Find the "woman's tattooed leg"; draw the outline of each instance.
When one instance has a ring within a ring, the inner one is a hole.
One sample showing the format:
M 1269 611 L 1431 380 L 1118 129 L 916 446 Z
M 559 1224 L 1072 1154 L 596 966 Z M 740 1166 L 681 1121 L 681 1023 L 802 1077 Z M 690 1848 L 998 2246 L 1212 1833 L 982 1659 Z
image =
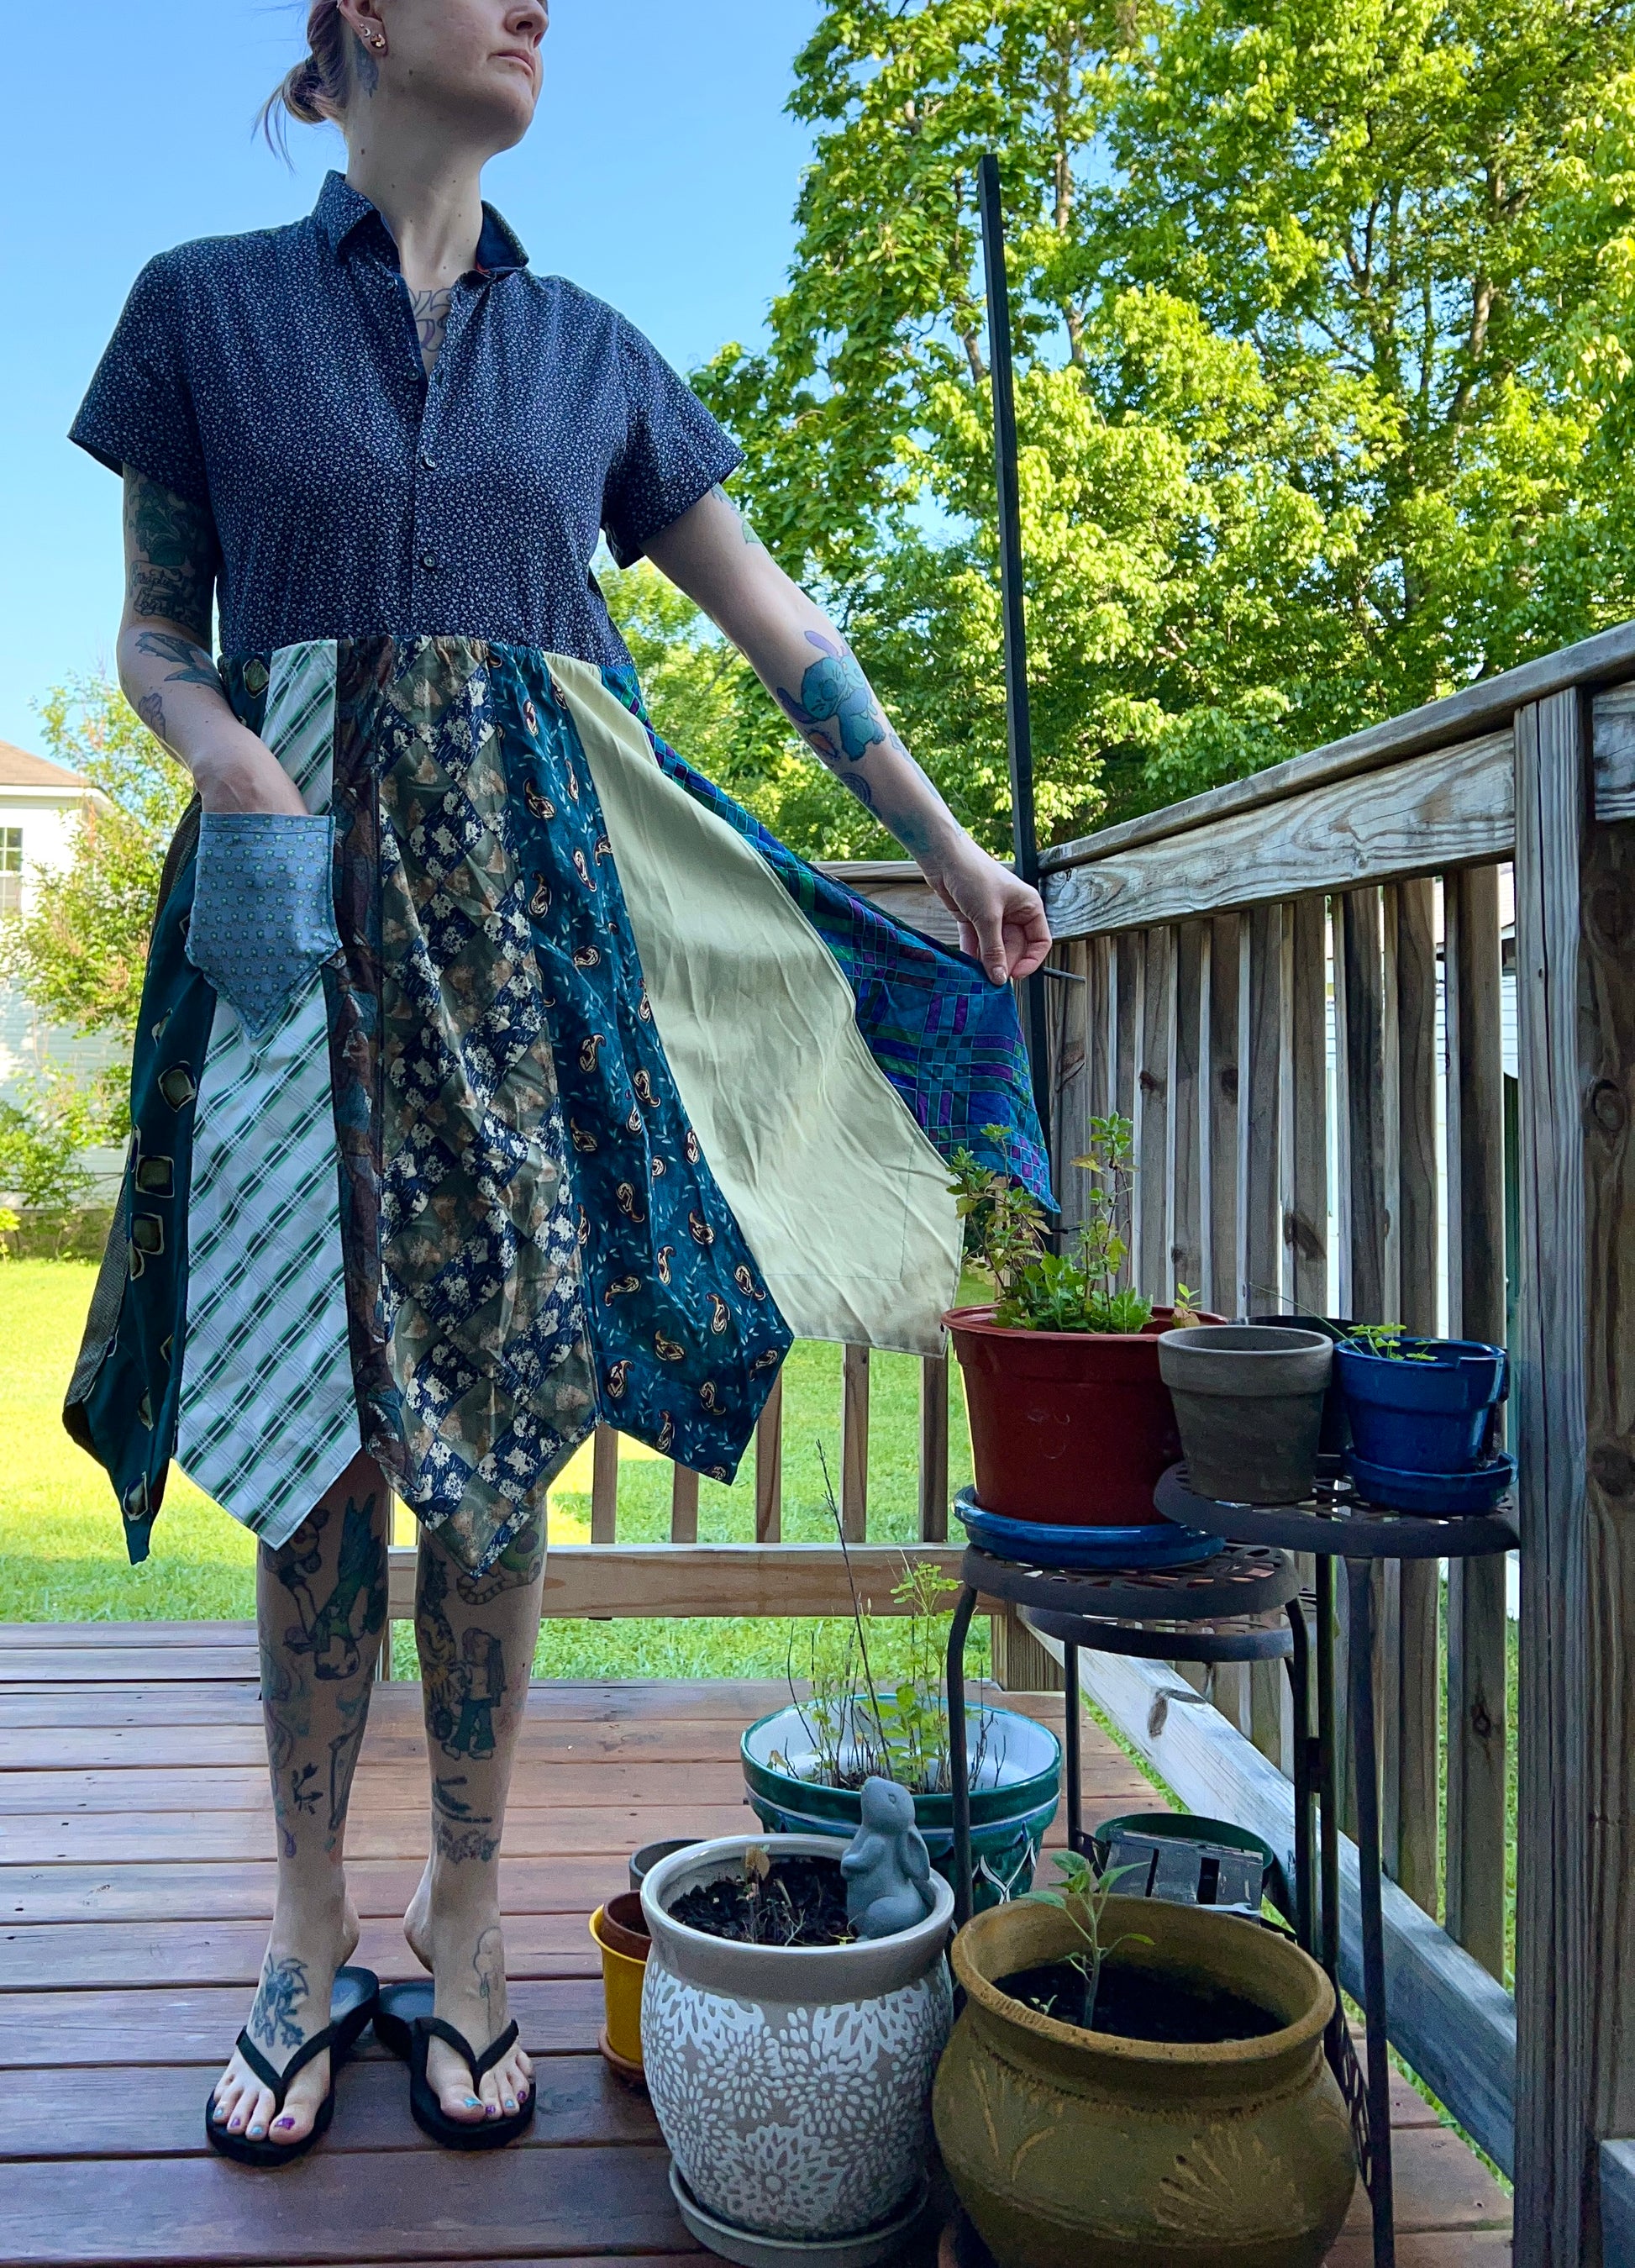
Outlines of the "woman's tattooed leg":
M 361 1454 L 285 1546 L 259 1555 L 257 1583 L 262 1698 L 277 1845 L 277 1901 L 261 1978 L 247 2028 L 253 2041 L 276 2070 L 307 2037 L 328 2024 L 334 1973 L 355 1948 L 359 1930 L 343 1885 L 342 1848 L 350 1792 L 365 1726 L 370 1690 L 387 1622 L 387 1536 L 389 1496 L 378 1467 Z M 293 2080 L 284 2111 L 275 2117 L 272 2096 L 235 2053 L 216 2090 L 217 2115 L 232 2132 L 284 2144 L 302 2139 L 328 2088 L 328 2058 L 321 2055 Z
M 416 1614 L 431 1772 L 431 1857 L 404 1925 L 410 1946 L 436 1977 L 436 2014 L 457 2027 L 479 2051 L 508 2023 L 497 1865 L 514 1741 L 524 1711 L 538 1630 L 544 1556 L 544 1516 L 541 1509 L 485 1577 L 474 1578 L 459 1568 L 432 1532 L 422 1532 Z M 531 2086 L 531 2062 L 519 2045 L 473 2091 L 468 2073 L 454 2051 L 434 2041 L 428 2058 L 428 2078 L 448 2116 L 476 2121 L 515 2110 Z

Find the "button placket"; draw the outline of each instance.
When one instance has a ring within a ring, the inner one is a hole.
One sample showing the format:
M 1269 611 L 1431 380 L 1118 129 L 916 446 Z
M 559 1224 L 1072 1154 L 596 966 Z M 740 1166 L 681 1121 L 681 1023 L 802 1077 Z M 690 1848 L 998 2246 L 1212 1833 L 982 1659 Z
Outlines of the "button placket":
M 427 492 L 427 476 L 437 472 L 438 416 L 451 393 L 447 375 L 453 356 L 469 321 L 478 293 L 463 279 L 455 286 L 444 339 L 435 364 L 424 380 L 419 428 L 414 445 L 412 481 L 413 521 L 410 534 L 410 552 L 416 579 L 438 573 L 439 560 L 435 540 L 435 510 Z

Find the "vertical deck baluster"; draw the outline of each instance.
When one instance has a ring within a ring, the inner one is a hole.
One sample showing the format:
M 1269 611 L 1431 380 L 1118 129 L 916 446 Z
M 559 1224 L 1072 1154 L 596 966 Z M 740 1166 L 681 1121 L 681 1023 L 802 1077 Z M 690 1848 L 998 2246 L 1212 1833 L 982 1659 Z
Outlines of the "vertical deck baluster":
M 869 1433 L 869 1348 L 850 1344 L 844 1347 L 843 1366 L 841 1511 L 843 1533 L 848 1543 L 866 1541 Z
M 949 1439 L 950 1359 L 946 1356 L 922 1358 L 920 1377 L 919 1432 L 919 1534 L 922 1543 L 942 1543 L 947 1541 L 949 1512 Z
M 1371 888 L 1342 893 L 1336 901 L 1338 915 L 1336 952 L 1340 1174 L 1339 1202 L 1341 1312 L 1359 1322 L 1384 1322 L 1386 1217 L 1384 1158 L 1382 1028 L 1383 990 L 1380 891 Z
M 1393 1130 L 1389 1204 L 1395 1314 L 1409 1330 L 1434 1336 L 1438 1322 L 1435 889 L 1426 878 L 1401 883 L 1386 891 L 1388 1094 L 1395 1090 L 1395 1110 L 1388 1104 L 1388 1126 Z M 1426 1912 L 1436 1912 L 1440 1836 L 1438 1689 L 1439 1571 L 1434 1561 L 1403 1563 L 1396 1584 L 1396 1683 L 1388 1689 L 1384 1821 L 1386 1870 Z
M 1322 896 L 1299 899 L 1284 909 L 1282 929 L 1284 963 L 1282 1005 L 1285 1042 L 1282 1057 L 1282 1153 L 1284 1160 L 1284 1282 L 1294 1306 L 1319 1316 L 1329 1311 L 1329 1232 L 1327 989 L 1327 906 Z
M 1267 904 L 1249 909 L 1241 917 L 1239 962 L 1239 1015 L 1236 1155 L 1237 1221 L 1236 1314 L 1275 1310 L 1281 1298 L 1282 1227 L 1279 1204 L 1278 1094 L 1280 1055 L 1281 909 Z
M 1145 938 L 1143 932 L 1126 932 L 1114 939 L 1116 1025 L 1114 1032 L 1110 1108 L 1131 1124 L 1138 1157 L 1140 1152 L 1142 1127 L 1142 1092 L 1139 1075 L 1145 1016 Z M 1119 1280 L 1123 1286 L 1134 1284 L 1139 1214 L 1134 1214 L 1130 1223 L 1129 1250 Z
M 1506 1292 L 1501 957 L 1498 871 L 1482 866 L 1447 876 L 1445 887 L 1448 1263 L 1448 1310 L 1452 1335 L 1501 1343 L 1506 1335 Z M 1506 1561 L 1497 1557 L 1450 1564 L 1448 1573 L 1446 1910 L 1447 1929 L 1494 1974 L 1503 1977 L 1506 1761 Z
M 1085 940 L 1071 940 L 1058 949 L 1054 960 L 1064 976 L 1049 980 L 1047 1002 L 1051 1047 L 1053 1110 L 1050 1138 L 1061 1231 L 1070 1235 L 1083 1216 L 1085 1175 L 1069 1161 L 1085 1151 L 1093 1081 L 1090 1035 L 1091 1013 L 1090 951 Z
M 1341 893 L 1336 899 L 1335 964 L 1340 1312 L 1361 1322 L 1384 1321 L 1386 1214 L 1383 1071 L 1383 974 L 1380 890 L 1372 887 Z M 1376 1662 L 1376 1697 L 1386 1683 L 1377 1673 L 1386 1657 L 1395 1662 L 1395 1639 L 1381 1580 L 1370 1622 L 1381 1657 Z M 1340 1750 L 1341 1808 L 1346 1831 L 1355 1833 L 1355 1790 L 1351 1770 L 1353 1746 L 1347 1720 Z M 1346 1710 L 1351 1685 L 1348 1653 L 1351 1619 L 1342 1600 L 1336 1640 L 1341 1714 Z
M 781 1373 L 776 1381 L 756 1425 L 755 1454 L 755 1539 L 758 1543 L 774 1543 L 782 1541 L 782 1425 L 784 1383 Z
M 618 1432 L 610 1427 L 598 1426 L 593 1438 L 592 1503 L 592 1543 L 610 1544 L 617 1541 L 617 1503 L 620 1449 Z
M 1175 998 L 1175 931 L 1164 925 L 1145 934 L 1140 1053 L 1138 1077 L 1137 1182 L 1134 1196 L 1134 1278 L 1138 1290 L 1155 1303 L 1167 1303 L 1172 1287 L 1170 1160 L 1171 1156 L 1171 1075 Z
M 673 1468 L 671 1522 L 671 1543 L 696 1543 L 698 1536 L 699 1476 L 696 1471 L 676 1463 Z
M 1202 923 L 1188 923 L 1177 930 L 1175 959 L 1175 1012 L 1172 1019 L 1169 1066 L 1169 1150 L 1167 1172 L 1171 1195 L 1170 1241 L 1171 1288 L 1182 1282 L 1197 1295 L 1204 1283 L 1204 1213 L 1200 1128 L 1202 1046 L 1206 928 Z
M 1091 1116 L 1105 1116 L 1112 1107 L 1116 998 L 1115 959 L 1109 937 L 1099 935 L 1088 940 L 1086 961 L 1086 1047 L 1088 1083 L 1087 1108 Z
M 1207 1149 L 1200 1171 L 1205 1229 L 1204 1296 L 1207 1309 L 1230 1316 L 1237 1314 L 1237 1131 L 1239 1079 L 1239 918 L 1234 914 L 1211 919 L 1205 944 L 1205 1010 L 1200 1028 L 1208 1059 L 1201 1075 L 1200 1138 Z
M 1281 1064 L 1282 908 L 1268 903 L 1247 910 L 1240 918 L 1237 1123 L 1235 1148 L 1238 1245 L 1236 1314 L 1278 1310 L 1281 1296 L 1282 1219 L 1280 1203 L 1279 1088 Z M 1285 1762 L 1285 1675 L 1280 1662 L 1256 1662 L 1249 1668 L 1249 1736 L 1263 1755 L 1281 1766 Z

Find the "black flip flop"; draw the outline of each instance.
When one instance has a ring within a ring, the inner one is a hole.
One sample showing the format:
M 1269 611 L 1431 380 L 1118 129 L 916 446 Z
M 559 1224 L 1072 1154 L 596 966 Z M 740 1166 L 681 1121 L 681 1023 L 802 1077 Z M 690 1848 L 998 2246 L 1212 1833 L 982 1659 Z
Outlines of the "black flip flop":
M 435 1986 L 430 1977 L 381 1986 L 372 2018 L 376 2039 L 400 2060 L 409 2061 L 411 2051 L 411 2029 L 415 2020 L 433 2015 Z
M 280 2168 L 304 2155 L 328 2130 L 335 2113 L 336 2071 L 373 2016 L 379 1985 L 373 1973 L 361 1968 L 343 1967 L 336 1972 L 332 1993 L 330 2022 L 300 2046 L 282 2072 L 276 2071 L 244 2029 L 238 2036 L 237 2050 L 255 2077 L 274 2094 L 275 2117 L 283 2110 L 288 2090 L 298 2073 L 328 2048 L 331 2054 L 328 2090 L 306 2135 L 293 2143 L 283 2144 L 231 2132 L 214 2115 L 215 2088 L 204 2105 L 207 2141 L 220 2154 L 240 2163 L 263 2169 Z
M 515 2113 L 468 2123 L 453 2119 L 444 2112 L 427 2079 L 427 2053 L 433 2036 L 443 2041 L 462 2058 L 470 2072 L 474 2094 L 482 2078 L 505 2057 L 519 2038 L 519 2028 L 514 2020 L 480 2056 L 456 2028 L 434 2016 L 417 2016 L 412 2022 L 410 2045 L 410 2112 L 421 2130 L 445 2147 L 465 2151 L 488 2151 L 503 2147 L 525 2131 L 534 2118 L 537 2090 L 532 2080 L 527 2083 L 527 2094 Z

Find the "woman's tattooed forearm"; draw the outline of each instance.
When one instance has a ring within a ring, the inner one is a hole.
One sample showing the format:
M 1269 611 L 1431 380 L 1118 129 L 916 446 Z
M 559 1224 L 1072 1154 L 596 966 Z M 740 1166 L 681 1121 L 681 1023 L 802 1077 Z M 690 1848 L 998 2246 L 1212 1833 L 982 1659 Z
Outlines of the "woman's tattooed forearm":
M 915 858 L 924 864 L 935 850 L 936 830 L 932 814 L 939 799 L 886 714 L 851 649 L 817 632 L 806 631 L 806 640 L 821 656 L 804 671 L 799 698 L 779 685 L 775 693 L 786 715 L 826 765 Z M 910 781 L 920 783 L 922 797 L 903 792 Z M 899 762 L 880 765 L 875 750 Z
M 841 772 L 842 763 L 858 764 L 874 746 L 880 745 L 906 756 L 907 750 L 885 716 L 859 663 L 850 649 L 809 630 L 806 640 L 821 657 L 804 671 L 799 698 L 780 685 L 775 693 L 787 717 L 829 768 Z
M 217 563 L 217 551 L 210 514 L 129 467 L 125 475 L 128 604 L 133 616 L 173 622 L 203 642 L 209 637 L 211 597 Z
M 219 692 L 222 681 L 210 654 L 203 646 L 168 632 L 144 630 L 138 633 L 135 642 L 137 650 L 158 659 L 180 665 L 167 674 L 163 682 L 206 685 Z

